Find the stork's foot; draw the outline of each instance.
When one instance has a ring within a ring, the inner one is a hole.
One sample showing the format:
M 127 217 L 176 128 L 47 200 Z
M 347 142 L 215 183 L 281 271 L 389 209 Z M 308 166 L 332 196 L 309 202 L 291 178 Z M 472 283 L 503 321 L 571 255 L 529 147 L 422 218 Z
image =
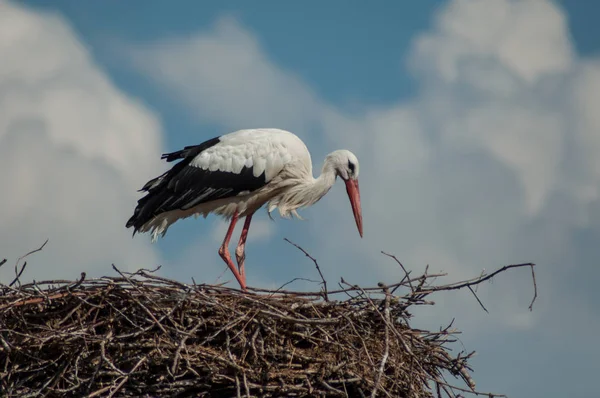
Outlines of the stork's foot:
M 243 291 L 247 291 L 245 280 L 245 275 L 241 274 L 233 263 L 227 246 L 222 245 L 219 250 L 219 254 L 223 260 L 227 265 L 234 275 L 240 286 Z

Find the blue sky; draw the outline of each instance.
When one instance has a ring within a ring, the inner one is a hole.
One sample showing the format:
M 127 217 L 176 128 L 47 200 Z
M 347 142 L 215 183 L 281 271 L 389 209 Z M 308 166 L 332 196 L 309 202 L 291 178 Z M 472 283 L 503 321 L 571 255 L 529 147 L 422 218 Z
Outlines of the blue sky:
M 53 9 L 57 8 L 69 17 L 77 31 L 86 38 L 93 52 L 100 55 L 112 50 L 111 39 L 144 41 L 177 35 L 183 35 L 209 28 L 216 18 L 231 14 L 260 37 L 261 44 L 275 63 L 298 74 L 304 80 L 317 83 L 313 86 L 323 98 L 343 104 L 353 100 L 367 103 L 390 101 L 410 92 L 412 81 L 401 77 L 398 72 L 402 66 L 402 54 L 414 32 L 426 27 L 432 13 L 441 2 L 437 0 L 425 0 L 408 6 L 392 1 L 383 1 L 371 6 L 366 6 L 360 2 L 346 2 L 340 1 L 287 4 L 275 1 L 266 1 L 253 4 L 241 1 L 228 2 L 225 6 L 220 2 L 179 1 L 176 6 L 157 1 L 127 3 L 113 1 L 91 4 L 69 1 L 53 2 L 50 8 L 47 2 L 37 1 L 28 3 Z M 114 60 L 100 58 L 99 62 L 110 69 Z
M 318 259 L 330 284 L 340 279 L 367 284 L 397 280 L 403 274 L 378 251 L 394 252 L 415 273 L 429 267 L 450 273 L 447 281 L 463 279 L 511 262 L 537 262 L 540 297 L 533 312 L 526 310 L 532 295 L 528 272 L 514 272 L 480 288 L 479 293 L 491 314 L 484 313 L 468 293 L 436 296 L 437 306 L 417 312 L 419 325 L 437 328 L 455 318 L 467 350 L 477 350 L 474 377 L 481 390 L 505 393 L 512 397 L 589 397 L 598 391 L 593 383 L 598 348 L 590 344 L 600 331 L 597 287 L 600 228 L 600 122 L 595 105 L 600 99 L 600 33 L 593 17 L 600 7 L 593 2 L 424 0 L 417 2 L 208 2 L 108 1 L 102 2 L 52 1 L 0 2 L 0 183 L 13 193 L 0 199 L 0 230 L 7 239 L 1 255 L 12 260 L 50 238 L 49 246 L 30 263 L 29 278 L 76 277 L 85 269 L 91 276 L 112 273 L 110 262 L 129 270 L 161 264 L 163 275 L 185 281 L 231 280 L 216 252 L 226 227 L 216 219 L 186 220 L 172 226 L 166 238 L 151 246 L 147 235 L 132 237 L 124 227 L 139 195 L 134 191 L 165 168 L 159 154 L 243 127 L 278 127 L 292 130 L 307 142 L 318 174 L 324 154 L 345 146 L 360 158 L 365 237 L 359 239 L 341 183 L 317 205 L 301 213 L 308 221 L 269 220 L 263 211 L 254 219 L 247 248 L 248 283 L 273 288 L 295 277 L 317 278 L 311 262 L 283 240 L 284 236 L 300 244 Z M 0 278 L 7 278 L 11 270 L 3 268 Z M 296 288 L 317 288 L 302 282 Z

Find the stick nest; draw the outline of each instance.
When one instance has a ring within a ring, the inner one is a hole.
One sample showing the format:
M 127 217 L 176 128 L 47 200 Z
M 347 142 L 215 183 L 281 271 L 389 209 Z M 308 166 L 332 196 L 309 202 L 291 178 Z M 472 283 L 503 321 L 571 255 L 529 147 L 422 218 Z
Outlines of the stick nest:
M 0 285 L 0 389 L 6 397 L 43 396 L 102 397 L 106 396 L 217 397 L 352 397 L 369 396 L 410 397 L 457 396 L 463 391 L 474 392 L 475 385 L 469 374 L 468 355 L 461 353 L 453 355 L 448 347 L 455 332 L 448 328 L 434 332 L 412 329 L 409 324 L 410 314 L 406 311 L 411 305 L 426 304 L 425 296 L 441 288 L 428 286 L 429 275 L 410 279 L 409 273 L 399 284 L 366 289 L 348 285 L 335 292 L 302 293 L 257 291 L 246 293 L 220 286 L 189 285 L 166 279 L 144 269 L 132 274 L 122 273 L 115 268 L 120 276 L 86 280 L 84 273 L 79 281 L 49 281 L 25 284 Z M 452 387 L 443 376 L 451 375 L 461 380 L 463 387 Z M 398 288 L 408 288 L 408 294 L 397 295 Z

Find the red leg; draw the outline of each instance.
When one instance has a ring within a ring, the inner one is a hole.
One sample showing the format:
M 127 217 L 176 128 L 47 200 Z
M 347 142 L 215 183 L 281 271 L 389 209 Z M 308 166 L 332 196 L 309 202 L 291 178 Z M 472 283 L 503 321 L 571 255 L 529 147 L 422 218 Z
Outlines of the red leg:
M 245 260 L 245 245 L 248 232 L 252 217 L 253 214 L 249 214 L 251 215 L 246 216 L 244 225 L 241 233 L 239 242 L 235 252 L 239 270 L 241 275 L 245 282 L 246 279 L 245 274 L 244 262 Z
M 233 263 L 231 259 L 228 247 L 234 228 L 238 220 L 238 215 L 237 210 L 233 216 L 230 223 L 228 230 L 222 245 L 219 250 L 219 254 L 225 262 L 232 272 L 243 290 L 246 290 L 245 280 L 240 274 Z

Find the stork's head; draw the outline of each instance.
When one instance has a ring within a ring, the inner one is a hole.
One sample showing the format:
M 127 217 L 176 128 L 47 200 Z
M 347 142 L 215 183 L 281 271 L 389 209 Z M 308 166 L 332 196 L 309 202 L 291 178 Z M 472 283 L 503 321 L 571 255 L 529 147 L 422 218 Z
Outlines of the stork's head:
M 360 194 L 358 181 L 359 169 L 359 163 L 357 157 L 351 152 L 347 150 L 338 150 L 329 154 L 326 161 L 330 162 L 338 176 L 345 182 L 346 188 L 350 201 L 358 230 L 361 237 L 363 236 L 362 218 Z

